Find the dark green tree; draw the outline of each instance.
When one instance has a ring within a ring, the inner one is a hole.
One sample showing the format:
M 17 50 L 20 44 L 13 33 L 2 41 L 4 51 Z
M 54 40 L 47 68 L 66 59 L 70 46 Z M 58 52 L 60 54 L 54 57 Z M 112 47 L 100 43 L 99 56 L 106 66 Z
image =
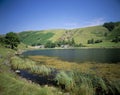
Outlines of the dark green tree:
M 113 40 L 112 38 L 112 42 L 116 42 L 116 43 L 120 42 L 120 37 L 118 36 L 116 36 Z
M 73 47 L 75 44 L 75 42 L 73 38 L 72 37 L 71 43 Z
M 112 31 L 114 29 L 115 25 L 113 22 L 108 22 L 110 23 L 105 23 L 102 25 L 110 31 Z
M 52 41 L 49 41 L 45 44 L 45 48 L 53 48 L 57 45 L 56 44 L 51 42 Z
M 87 41 L 89 42 L 86 43 L 90 44 L 94 44 L 94 39 L 93 38 Z
M 6 34 L 5 39 L 6 44 L 10 45 L 11 50 L 12 49 L 15 49 L 18 45 L 20 42 L 19 38 L 17 34 L 12 32 L 10 32 Z
M 5 38 L 4 37 L 0 35 L 0 43 L 3 44 L 5 43 Z

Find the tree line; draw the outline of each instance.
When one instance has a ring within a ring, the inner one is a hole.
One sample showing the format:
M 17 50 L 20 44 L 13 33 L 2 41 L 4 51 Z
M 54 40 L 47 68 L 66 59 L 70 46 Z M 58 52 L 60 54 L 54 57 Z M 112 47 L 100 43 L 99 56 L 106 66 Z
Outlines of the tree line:
M 60 41 L 62 40 L 60 40 L 55 42 L 49 41 L 48 41 L 44 44 L 45 46 L 45 48 L 49 48 L 60 47 L 63 45 L 69 45 L 71 47 L 80 47 L 84 46 L 80 43 L 81 44 L 76 44 L 73 38 L 72 39 L 67 41 L 65 40 Z

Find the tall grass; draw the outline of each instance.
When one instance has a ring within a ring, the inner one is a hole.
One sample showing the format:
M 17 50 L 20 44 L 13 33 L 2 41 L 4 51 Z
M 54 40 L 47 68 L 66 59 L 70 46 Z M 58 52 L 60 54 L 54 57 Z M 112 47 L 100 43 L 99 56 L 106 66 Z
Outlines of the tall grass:
M 79 88 L 79 91 L 78 89 L 73 92 L 82 93 L 81 95 L 115 95 L 120 94 L 120 81 L 116 82 L 118 81 L 111 82 L 103 78 L 99 77 L 95 75 L 88 74 L 77 72 L 74 73 L 74 78 L 76 82 L 76 88 Z M 80 94 L 75 94 L 78 95 Z
M 31 73 L 32 72 L 38 74 L 49 75 L 51 73 L 51 69 L 45 66 L 46 65 L 36 66 L 37 65 L 33 66 L 30 68 Z
M 11 66 L 15 69 L 26 69 L 30 68 L 35 65 L 35 62 L 31 61 L 33 60 L 24 59 L 24 60 L 21 58 L 14 56 L 16 57 L 12 57 L 11 60 Z
M 69 75 L 65 72 L 63 71 L 61 71 L 56 75 L 55 80 L 56 80 L 58 85 L 64 86 L 63 90 L 64 89 L 68 91 L 71 91 L 74 87 L 74 82 L 73 77 Z
M 56 75 L 55 79 L 57 82 L 59 86 L 64 86 L 64 89 L 71 92 L 74 95 L 115 95 L 120 94 L 120 82 L 109 82 L 109 81 L 95 75 L 88 74 L 77 72 L 69 72 L 61 71 Z
M 32 72 L 33 73 L 45 75 L 49 75 L 51 73 L 51 69 L 47 67 L 44 65 L 38 65 L 33 61 L 29 59 L 25 58 L 27 59 L 23 59 L 19 57 L 14 56 L 16 57 L 12 57 L 11 60 L 11 64 L 12 68 L 17 69 L 26 69 Z

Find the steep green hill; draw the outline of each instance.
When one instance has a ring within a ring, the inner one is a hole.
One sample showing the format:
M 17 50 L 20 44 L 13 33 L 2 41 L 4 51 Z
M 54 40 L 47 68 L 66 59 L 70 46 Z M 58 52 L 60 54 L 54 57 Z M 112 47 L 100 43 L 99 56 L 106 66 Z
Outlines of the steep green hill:
M 82 28 L 73 29 L 69 30 L 62 29 L 54 30 L 49 30 L 33 31 L 26 31 L 19 33 L 19 36 L 22 42 L 29 45 L 37 45 L 44 44 L 49 41 L 53 42 L 60 41 L 68 41 L 72 39 L 74 39 L 75 43 L 78 44 L 83 44 L 84 46 L 93 47 L 99 47 L 103 46 L 104 47 L 108 47 L 113 46 L 120 47 L 120 42 L 116 43 L 110 42 L 113 40 L 120 37 L 120 23 L 111 31 L 110 31 L 106 28 L 102 26 L 97 26 Z M 93 39 L 96 43 L 94 44 L 88 44 L 88 40 L 90 40 Z M 101 43 L 97 43 L 96 41 L 97 41 L 99 40 L 103 41 Z
M 19 33 L 20 40 L 24 43 L 29 45 L 38 44 L 44 44 L 49 40 L 54 41 L 58 40 L 59 36 L 60 38 L 61 36 L 65 31 L 66 30 L 43 30 L 39 31 L 26 31 Z

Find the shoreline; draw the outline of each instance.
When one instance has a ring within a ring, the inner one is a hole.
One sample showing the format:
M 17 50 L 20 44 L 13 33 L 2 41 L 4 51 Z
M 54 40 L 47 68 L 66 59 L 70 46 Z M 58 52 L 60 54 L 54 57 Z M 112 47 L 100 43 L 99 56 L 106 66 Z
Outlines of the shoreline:
M 38 50 L 63 50 L 76 49 L 120 49 L 120 47 L 74 47 L 72 48 L 31 48 L 23 49 L 19 49 L 17 52 L 20 50 L 21 52 L 22 50 L 22 53 L 27 51 Z

